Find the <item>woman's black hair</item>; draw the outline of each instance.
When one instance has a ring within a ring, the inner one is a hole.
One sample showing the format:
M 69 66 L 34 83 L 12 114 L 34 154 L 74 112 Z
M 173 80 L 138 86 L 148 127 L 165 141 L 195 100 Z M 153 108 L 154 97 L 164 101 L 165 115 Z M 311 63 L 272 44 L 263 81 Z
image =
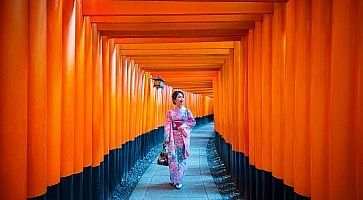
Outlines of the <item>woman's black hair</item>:
M 174 91 L 172 95 L 172 101 L 174 105 L 176 105 L 175 101 L 178 95 L 178 94 L 182 94 L 184 98 L 184 93 L 181 91 Z

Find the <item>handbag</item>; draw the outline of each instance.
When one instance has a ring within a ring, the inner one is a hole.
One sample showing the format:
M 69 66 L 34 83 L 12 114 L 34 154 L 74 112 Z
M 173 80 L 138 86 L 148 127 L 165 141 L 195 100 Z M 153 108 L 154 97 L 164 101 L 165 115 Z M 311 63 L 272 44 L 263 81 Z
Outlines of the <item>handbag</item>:
M 166 148 L 164 145 L 163 148 L 158 157 L 157 162 L 158 165 L 168 166 L 168 154 L 166 150 Z

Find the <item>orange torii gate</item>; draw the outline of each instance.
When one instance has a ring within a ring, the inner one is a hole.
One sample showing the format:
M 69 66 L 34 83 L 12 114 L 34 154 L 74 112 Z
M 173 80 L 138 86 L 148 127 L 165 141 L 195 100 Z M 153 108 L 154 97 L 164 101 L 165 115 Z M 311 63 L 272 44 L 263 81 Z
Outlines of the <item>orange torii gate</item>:
M 321 0 L 283 0 L 229 1 L 211 0 L 191 1 L 177 0 L 165 1 L 63 0 L 19 1 L 3 0 L 0 4 L 1 11 L 0 92 L 1 116 L 0 155 L 0 197 L 7 199 L 20 199 L 36 197 L 61 198 L 104 198 L 128 172 L 137 160 L 161 140 L 165 111 L 171 107 L 170 95 L 175 88 L 185 91 L 187 105 L 201 122 L 214 117 L 218 150 L 239 186 L 244 198 L 306 199 L 362 199 L 363 170 L 362 117 L 362 27 L 359 20 L 363 18 L 363 2 L 354 0 L 341 1 Z M 154 90 L 150 77 L 161 76 L 167 84 L 163 90 Z

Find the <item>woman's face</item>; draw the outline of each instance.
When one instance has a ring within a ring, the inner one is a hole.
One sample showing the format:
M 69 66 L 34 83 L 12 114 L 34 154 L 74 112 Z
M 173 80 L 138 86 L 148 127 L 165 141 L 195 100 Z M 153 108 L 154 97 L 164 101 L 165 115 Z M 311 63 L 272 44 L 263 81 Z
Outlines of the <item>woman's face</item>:
M 179 93 L 176 98 L 175 102 L 177 106 L 179 106 L 183 105 L 184 99 L 184 98 L 183 94 Z

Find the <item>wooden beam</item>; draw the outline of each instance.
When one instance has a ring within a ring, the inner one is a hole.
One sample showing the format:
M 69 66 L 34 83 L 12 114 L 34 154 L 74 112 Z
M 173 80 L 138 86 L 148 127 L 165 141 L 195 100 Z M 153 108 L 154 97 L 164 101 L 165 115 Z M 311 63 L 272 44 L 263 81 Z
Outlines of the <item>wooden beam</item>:
M 196 92 L 208 92 L 212 93 L 213 92 L 213 88 L 211 87 L 206 88 L 202 87 L 198 87 L 190 88 L 181 86 L 171 85 L 170 86 L 174 87 L 172 88 L 187 90 L 192 90 Z M 200 90 L 203 89 L 205 90 Z
M 250 29 L 254 27 L 254 21 L 243 21 L 241 22 L 194 22 L 174 23 L 168 22 L 170 23 L 156 23 L 158 22 L 152 23 L 97 23 L 98 30 L 103 31 L 128 30 L 126 31 L 147 31 L 152 30 L 157 31 L 166 30 L 170 31 L 175 30 L 192 30 L 215 29 L 220 29 L 224 30 L 229 29 Z
M 169 86 L 173 86 L 175 88 L 182 88 L 186 90 L 190 90 L 201 91 L 210 91 L 214 88 L 210 87 L 200 86 L 201 87 L 196 86 L 192 87 L 188 87 L 187 85 L 182 86 L 184 85 L 176 85 L 173 84 Z
M 200 15 L 211 14 L 250 14 L 273 13 L 274 7 L 274 3 L 246 2 L 186 2 L 182 1 L 178 2 L 174 1 L 124 1 L 102 0 L 89 0 L 87 1 L 83 1 L 83 15 L 184 15 L 189 15 L 196 14 Z
M 194 60 L 187 59 L 183 59 L 179 58 L 177 59 L 170 59 L 166 60 L 162 59 L 152 59 L 154 60 L 148 59 L 131 59 L 136 63 L 140 65 L 150 66 L 151 65 L 166 64 L 170 64 L 168 65 L 175 64 L 224 64 L 226 60 L 222 59 L 206 59 L 198 60 L 192 59 Z
M 237 36 L 241 37 L 247 35 L 248 33 L 248 29 L 226 29 L 228 30 L 220 29 L 203 29 L 199 30 L 170 30 L 172 31 L 167 30 L 153 31 L 155 30 L 146 31 L 142 31 L 136 30 L 132 31 L 126 30 L 104 31 L 100 31 L 100 35 L 103 36 L 107 36 L 110 38 L 128 37 L 132 38 L 143 37 L 210 37 L 233 36 Z
M 209 91 L 199 91 L 192 89 L 177 88 L 174 89 L 177 89 L 193 93 L 195 94 L 199 94 L 203 95 L 208 96 L 213 94 L 213 90 Z
M 174 87 L 188 89 L 212 89 L 212 86 L 210 85 L 195 85 L 191 86 L 187 85 L 173 84 L 166 84 L 168 85 L 172 85 Z
M 205 3 L 210 2 L 268 2 L 285 3 L 289 1 L 287 0 L 171 0 L 176 2 L 180 1 L 187 2 L 207 2 Z M 160 1 L 171 1 L 169 0 L 157 0 Z M 135 1 L 145 1 L 143 0 L 132 0 Z
M 180 81 L 174 82 L 176 81 L 172 82 L 174 81 L 167 81 L 164 83 L 168 83 L 176 85 L 176 84 L 187 85 L 212 85 L 213 83 L 213 81 L 209 80 L 205 81 L 201 81 L 197 82 L 189 81 Z
M 212 87 L 213 84 L 211 82 L 207 83 L 203 83 L 197 82 L 199 83 L 193 82 L 187 82 L 189 83 L 181 82 L 175 82 L 173 83 L 169 82 L 165 82 L 168 84 L 173 84 L 175 86 L 184 86 L 186 88 L 192 88 L 200 86 L 207 87 Z
M 180 88 L 187 89 L 188 90 L 192 90 L 196 92 L 213 92 L 212 86 L 211 88 L 193 88 L 179 87 Z
M 196 89 L 189 89 L 177 87 L 175 87 L 171 86 L 176 90 L 181 90 L 193 93 L 194 94 L 198 94 L 209 95 L 213 93 L 213 90 L 211 89 L 207 91 L 200 91 Z
M 186 71 L 184 70 L 193 71 L 198 71 L 202 70 L 211 71 L 216 71 L 214 72 L 220 71 L 220 68 L 197 68 L 187 67 L 189 68 L 184 67 L 168 68 L 158 68 L 155 67 L 151 68 L 141 68 L 145 71 L 150 72 L 156 72 L 171 71 L 175 73 L 177 72 Z
M 192 77 L 209 76 L 213 76 L 217 74 L 217 72 L 213 71 L 185 71 L 176 73 L 168 71 L 164 71 L 159 73 L 155 72 L 150 73 L 153 75 L 160 75 L 164 77 L 176 77 L 180 76 L 187 77 Z
M 221 66 L 216 65 L 198 66 L 172 66 L 168 65 L 170 66 L 156 67 L 148 67 L 140 66 L 140 68 L 146 71 L 164 71 L 183 70 L 202 71 L 202 70 L 211 71 L 219 71 L 221 68 Z
M 175 81 L 174 78 L 180 78 L 176 76 L 166 76 L 162 74 L 152 72 L 150 73 L 154 73 L 154 76 L 158 76 L 160 77 L 167 83 L 173 84 L 176 83 L 180 84 L 181 83 L 187 83 L 196 82 L 192 79 L 194 78 L 198 78 L 202 77 L 203 78 L 208 78 L 204 80 L 198 80 L 200 84 L 209 84 L 212 82 L 213 76 L 214 78 L 217 74 L 217 72 L 215 72 L 215 74 L 210 75 L 206 75 L 202 73 L 201 74 L 200 76 L 183 76 L 186 78 L 182 80 L 176 79 Z M 179 74 L 174 72 L 173 72 L 175 74 Z
M 181 63 L 177 63 L 169 64 L 168 63 L 164 64 L 145 64 L 141 65 L 141 64 L 135 62 L 135 64 L 138 64 L 140 68 L 184 68 L 219 68 L 217 69 L 221 68 L 221 65 L 216 64 L 212 63 L 213 64 L 207 63 L 209 64 L 191 63 L 185 64 Z
M 210 48 L 214 49 L 221 48 L 221 49 L 234 48 L 234 42 L 195 42 L 191 43 L 168 43 L 148 44 L 120 44 L 117 46 L 121 49 L 189 49 L 206 48 Z
M 189 90 L 191 91 L 187 91 L 193 93 L 194 94 L 198 94 L 204 96 L 208 96 L 214 93 L 212 92 L 207 91 L 209 92 L 204 92 Z
M 132 55 L 228 55 L 229 53 L 229 49 L 193 49 L 167 50 L 122 50 L 121 48 L 120 53 L 122 55 L 127 55 L 125 56 Z
M 180 73 L 177 73 L 173 72 L 174 76 L 168 76 L 154 72 L 152 72 L 155 76 L 159 76 L 163 79 L 166 79 L 163 81 L 172 83 L 175 82 L 187 82 L 194 81 L 189 79 L 189 78 L 193 79 L 194 78 L 200 78 L 198 77 L 209 78 L 203 81 L 203 83 L 212 81 L 212 78 L 210 77 L 213 77 L 217 75 L 217 72 L 214 73 L 216 74 L 207 75 L 209 74 L 202 73 L 201 72 L 199 76 L 183 76 L 186 79 L 182 80 L 179 80 L 179 76 L 181 76 L 183 75 L 176 76 Z M 177 79 L 174 79 L 175 78 Z
M 197 89 L 189 89 L 179 88 L 186 91 L 189 91 L 196 94 L 204 94 L 208 95 L 213 93 L 213 89 L 211 87 L 210 89 L 205 91 L 201 91 Z
M 225 22 L 248 21 L 262 21 L 263 18 L 261 14 L 230 14 L 216 15 L 210 14 L 212 15 L 164 15 L 132 16 L 91 16 L 91 22 L 100 23 L 153 23 L 158 22 L 162 23 L 179 22 Z
M 205 81 L 209 80 L 209 81 L 213 80 L 213 76 L 201 77 L 202 76 L 198 77 L 183 77 L 180 76 L 176 77 L 169 77 L 165 78 L 166 83 L 167 82 L 176 81 L 187 81 L 185 80 L 192 81 Z
M 178 87 L 170 86 L 172 87 L 176 90 L 181 90 L 189 92 L 196 94 L 210 95 L 213 94 L 213 90 L 211 87 L 210 90 L 206 91 L 198 91 L 196 87 L 196 89 L 190 88 L 191 89 L 187 88 Z
M 228 58 L 228 55 L 173 55 L 169 56 L 161 55 L 132 55 L 128 57 L 133 60 L 141 59 L 146 60 L 175 60 L 179 59 L 192 60 L 204 60 L 219 59 L 224 60 Z
M 146 37 L 134 38 L 130 37 L 116 38 L 113 39 L 116 45 L 117 44 L 132 44 L 159 43 L 171 43 L 200 42 L 210 42 L 229 41 L 241 41 L 241 36 L 216 36 L 196 37 L 187 37 L 189 38 L 183 37 L 176 37 L 170 38 L 164 37 L 152 38 L 154 37 L 144 36 Z
M 192 92 L 194 91 L 187 91 L 193 93 L 193 94 L 197 94 L 203 96 L 208 96 L 208 97 L 213 94 L 211 93 L 205 93 L 207 94 Z
M 190 84 L 180 84 L 176 82 L 170 83 L 172 82 L 165 82 L 165 84 L 169 85 L 173 85 L 175 87 L 182 87 L 186 88 L 199 87 L 205 87 L 212 88 L 212 86 L 210 85 L 201 84 L 199 85 L 195 84 L 191 86 L 188 85 Z M 197 82 L 199 81 L 195 81 L 193 82 Z
M 158 71 L 162 72 L 166 72 L 176 70 L 183 71 L 187 70 L 196 71 L 220 71 L 221 67 L 221 66 L 214 65 L 211 65 L 207 66 L 200 66 L 202 67 L 196 66 L 173 66 L 155 67 L 141 67 L 143 66 L 139 67 L 145 71 L 151 71 L 158 72 Z

